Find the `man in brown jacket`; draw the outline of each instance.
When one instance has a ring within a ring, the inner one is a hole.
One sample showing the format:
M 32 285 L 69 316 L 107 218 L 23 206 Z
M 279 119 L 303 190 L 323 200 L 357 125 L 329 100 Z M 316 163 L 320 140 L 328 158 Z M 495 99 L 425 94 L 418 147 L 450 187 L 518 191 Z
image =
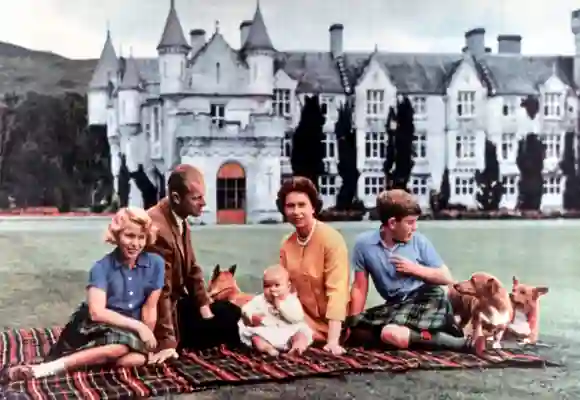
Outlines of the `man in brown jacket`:
M 154 332 L 159 345 L 159 352 L 152 356 L 151 362 L 162 362 L 168 358 L 177 356 L 177 351 L 183 349 L 199 349 L 216 346 L 222 344 L 237 345 L 239 340 L 237 323 L 241 316 L 241 310 L 236 306 L 228 302 L 211 302 L 206 289 L 202 270 L 197 264 L 192 246 L 189 226 L 186 220 L 188 216 L 200 216 L 205 205 L 205 185 L 202 173 L 193 166 L 182 164 L 173 169 L 168 182 L 168 197 L 163 199 L 156 205 L 149 209 L 148 213 L 159 229 L 157 240 L 148 250 L 159 254 L 165 259 L 165 284 L 158 305 L 158 321 Z

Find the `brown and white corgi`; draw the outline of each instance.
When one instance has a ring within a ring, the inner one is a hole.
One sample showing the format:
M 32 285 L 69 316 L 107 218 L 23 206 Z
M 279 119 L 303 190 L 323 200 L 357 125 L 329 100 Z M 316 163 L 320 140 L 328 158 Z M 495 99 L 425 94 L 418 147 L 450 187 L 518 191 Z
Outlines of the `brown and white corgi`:
M 512 280 L 512 291 L 510 295 L 511 300 L 514 310 L 514 317 L 511 323 L 509 324 L 507 333 L 523 343 L 524 344 L 536 344 L 539 334 L 539 320 L 540 308 L 539 301 L 541 296 L 548 293 L 548 287 L 540 286 L 536 287 L 520 283 L 518 279 L 514 276 Z
M 493 348 L 501 348 L 501 341 L 509 323 L 513 320 L 513 308 L 509 293 L 502 284 L 500 280 L 492 275 L 482 272 L 477 272 L 472 275 L 470 279 L 450 285 L 449 290 L 449 298 L 453 308 L 456 321 L 466 335 L 471 335 L 476 339 L 483 336 L 488 340 L 493 342 Z

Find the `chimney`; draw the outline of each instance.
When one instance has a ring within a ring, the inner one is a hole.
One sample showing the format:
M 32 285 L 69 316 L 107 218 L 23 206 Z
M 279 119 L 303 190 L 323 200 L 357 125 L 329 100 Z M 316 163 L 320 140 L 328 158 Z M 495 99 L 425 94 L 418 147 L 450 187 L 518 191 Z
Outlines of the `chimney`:
M 240 47 L 241 49 L 244 45 L 247 39 L 249 32 L 251 26 L 253 21 L 249 20 L 244 20 L 240 25 L 239 30 L 240 28 Z
M 190 31 L 190 38 L 191 54 L 192 56 L 196 54 L 205 44 L 205 39 L 206 31 L 203 29 L 194 29 Z
M 485 28 L 476 28 L 470 30 L 465 33 L 465 44 L 468 52 L 474 56 L 478 56 L 482 55 L 486 53 L 485 40 Z
M 571 30 L 574 35 L 575 39 L 575 47 L 574 64 L 573 71 L 574 81 L 577 87 L 580 87 L 580 9 L 574 10 L 571 15 Z
M 340 57 L 343 53 L 343 32 L 344 28 L 342 24 L 334 24 L 329 27 L 330 37 L 330 51 L 333 58 Z
M 498 53 L 503 54 L 521 54 L 521 43 L 522 37 L 519 35 L 515 35 L 501 34 L 503 35 L 498 35 L 497 39 L 498 43 Z

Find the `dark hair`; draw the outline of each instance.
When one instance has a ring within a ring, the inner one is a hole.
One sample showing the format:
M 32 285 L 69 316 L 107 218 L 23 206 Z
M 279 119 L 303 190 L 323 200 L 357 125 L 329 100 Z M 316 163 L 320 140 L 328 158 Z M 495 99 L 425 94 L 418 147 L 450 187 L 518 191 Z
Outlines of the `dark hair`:
M 392 189 L 394 190 L 383 191 L 377 196 L 376 203 L 376 211 L 379 219 L 384 225 L 389 219 L 394 218 L 398 221 L 409 216 L 420 216 L 422 212 L 419 204 L 411 194 L 401 189 Z
M 315 211 L 315 215 L 319 214 L 323 206 L 323 202 L 315 186 L 311 180 L 305 177 L 297 176 L 293 176 L 283 182 L 277 194 L 276 205 L 279 212 L 284 216 L 284 210 L 286 198 L 291 192 L 299 192 L 305 194 L 309 199 Z
M 173 170 L 170 175 L 168 181 L 167 185 L 170 196 L 172 192 L 176 192 L 180 196 L 187 194 L 189 190 L 187 183 L 187 175 L 185 171 L 181 170 Z

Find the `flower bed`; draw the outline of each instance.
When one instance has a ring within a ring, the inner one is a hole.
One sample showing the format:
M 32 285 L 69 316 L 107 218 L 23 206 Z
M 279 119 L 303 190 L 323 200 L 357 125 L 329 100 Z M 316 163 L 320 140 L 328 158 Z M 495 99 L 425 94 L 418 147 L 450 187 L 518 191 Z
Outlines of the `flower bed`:
M 503 220 L 507 219 L 528 220 L 555 219 L 580 219 L 580 210 L 552 211 L 526 211 L 503 209 L 495 211 L 485 211 L 469 209 L 454 209 L 450 210 L 443 210 L 435 214 L 427 212 L 421 216 L 420 220 Z M 375 221 L 378 220 L 375 210 L 371 209 L 369 212 L 369 220 Z
M 364 218 L 367 212 L 366 210 L 338 210 L 330 208 L 324 210 L 318 215 L 318 219 L 325 222 L 353 221 L 362 221 Z

